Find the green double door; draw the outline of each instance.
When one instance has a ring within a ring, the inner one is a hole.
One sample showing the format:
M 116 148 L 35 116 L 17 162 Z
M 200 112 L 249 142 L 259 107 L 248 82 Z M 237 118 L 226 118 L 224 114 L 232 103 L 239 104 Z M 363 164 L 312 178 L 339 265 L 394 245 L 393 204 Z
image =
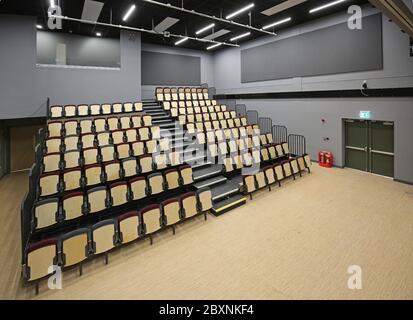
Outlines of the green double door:
M 356 120 L 348 119 L 344 120 L 345 130 L 345 163 L 346 167 L 360 170 L 394 178 L 394 122 L 363 120 Z

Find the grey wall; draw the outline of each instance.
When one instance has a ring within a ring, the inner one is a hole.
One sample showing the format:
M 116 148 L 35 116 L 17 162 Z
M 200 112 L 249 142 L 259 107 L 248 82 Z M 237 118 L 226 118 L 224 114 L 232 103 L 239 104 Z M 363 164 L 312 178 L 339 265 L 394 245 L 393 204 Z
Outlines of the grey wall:
M 88 37 L 78 35 L 43 31 L 37 31 L 37 63 L 42 64 L 56 64 L 56 48 L 58 44 L 66 44 L 66 64 L 76 66 L 87 66 L 110 67 L 120 68 L 120 43 L 119 39 L 108 38 Z
M 120 37 L 121 59 L 121 68 L 114 69 L 92 68 L 73 68 L 57 66 L 51 67 L 36 66 L 36 19 L 32 17 L 0 15 L 0 39 L 2 46 L 0 53 L 0 119 L 5 119 L 44 116 L 46 112 L 45 102 L 48 95 L 51 99 L 51 104 L 90 103 L 141 100 L 141 73 L 140 69 L 141 53 L 141 37 L 139 33 L 122 31 Z
M 290 133 L 304 134 L 307 138 L 308 150 L 312 158 L 316 159 L 318 151 L 326 149 L 334 153 L 336 165 L 343 166 L 343 153 L 342 118 L 358 118 L 360 110 L 371 110 L 373 118 L 379 120 L 390 120 L 395 122 L 395 178 L 401 180 L 413 183 L 413 149 L 410 144 L 413 136 L 413 98 L 381 98 L 339 99 L 296 99 L 240 100 L 235 103 L 247 104 L 247 109 L 253 109 L 258 111 L 260 116 L 272 118 L 275 124 L 287 125 Z M 383 16 L 383 70 L 376 71 L 348 73 L 313 77 L 301 77 L 277 80 L 248 83 L 241 83 L 240 50 L 274 41 L 274 38 L 266 38 L 243 45 L 240 49 L 226 49 L 216 53 L 214 59 L 215 86 L 218 94 L 222 93 L 247 93 L 353 89 L 359 89 L 363 80 L 367 80 L 370 88 L 401 87 L 413 87 L 413 59 L 409 55 L 408 47 L 409 39 L 405 34 L 401 33 L 398 27 Z M 282 39 L 346 21 L 347 14 L 339 14 L 278 33 L 277 39 Z M 363 11 L 366 16 L 377 12 L 373 9 L 365 7 Z M 322 137 L 330 137 L 330 142 L 324 142 Z M 322 124 L 321 119 L 326 119 L 326 124 Z
M 201 58 L 193 56 L 173 54 L 162 53 L 150 51 L 142 51 L 141 69 L 142 71 L 142 85 L 155 85 L 172 86 L 176 85 L 191 86 L 196 86 L 201 84 Z
M 142 43 L 142 51 L 158 52 L 161 53 L 175 55 L 179 55 L 196 57 L 200 58 L 201 66 L 201 83 L 208 83 L 212 88 L 214 85 L 214 63 L 213 54 L 209 52 L 199 51 L 180 48 L 176 48 L 157 45 Z M 156 84 L 154 85 L 142 85 L 142 99 L 154 99 L 155 88 L 162 84 Z M 173 85 L 170 86 L 179 86 L 180 84 L 178 82 Z

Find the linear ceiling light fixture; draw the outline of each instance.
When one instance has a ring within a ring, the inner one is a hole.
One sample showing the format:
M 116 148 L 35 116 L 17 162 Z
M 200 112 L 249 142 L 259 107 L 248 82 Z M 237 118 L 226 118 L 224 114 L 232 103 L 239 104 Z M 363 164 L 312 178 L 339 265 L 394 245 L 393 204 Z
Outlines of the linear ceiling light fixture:
M 239 15 L 240 14 L 254 7 L 255 5 L 256 4 L 252 3 L 248 5 L 230 14 L 226 16 L 226 20 L 227 18 L 228 20 Z
M 195 11 L 196 10 L 190 10 L 183 7 L 173 6 L 173 5 L 160 2 L 153 0 L 141 0 L 144 2 L 151 3 L 151 4 L 160 6 L 175 10 L 182 12 L 199 16 L 221 22 L 248 29 L 274 36 L 276 35 L 275 33 L 251 26 L 249 25 L 243 24 L 229 20 L 210 15 Z
M 55 4 L 54 0 L 50 0 L 50 6 L 51 8 L 55 8 L 56 5 Z
M 247 32 L 247 33 L 242 34 L 230 39 L 230 41 L 235 41 L 237 40 L 248 36 L 251 35 L 251 32 Z
M 196 35 L 198 35 L 214 27 L 215 27 L 215 23 L 211 23 L 213 24 L 208 25 L 205 27 L 197 31 L 196 30 Z
M 69 21 L 73 21 L 86 24 L 97 26 L 108 27 L 125 30 L 148 33 L 155 35 L 159 35 L 163 36 L 165 34 L 155 32 L 157 31 L 140 28 L 131 27 L 123 25 L 118 25 L 107 23 L 93 21 L 75 18 L 70 17 L 66 16 L 55 15 L 51 15 L 50 18 L 60 19 Z M 168 33 L 168 36 L 182 39 L 183 38 L 187 38 L 196 41 L 206 43 L 210 43 L 223 45 L 233 47 L 239 47 L 239 45 L 225 42 L 213 41 L 215 40 L 201 39 L 196 37 L 192 37 L 178 34 Z
M 284 19 L 273 23 L 265 26 L 262 28 L 265 30 L 278 25 L 291 21 L 291 17 Z
M 39 29 L 43 29 L 43 26 L 39 24 L 35 26 L 37 27 L 35 28 Z
M 187 37 L 184 38 L 176 42 L 175 43 L 176 46 L 181 44 L 182 43 L 186 42 L 189 38 Z
M 207 50 L 211 50 L 220 46 L 221 46 L 221 43 L 220 43 L 207 47 Z
M 123 21 L 127 21 L 132 13 L 133 13 L 136 8 L 136 6 L 134 3 L 129 9 L 125 15 L 124 14 Z
M 319 11 L 330 7 L 341 3 L 346 1 L 348 0 L 336 0 L 338 1 L 334 1 L 318 7 L 314 8 L 309 11 L 309 13 L 314 13 Z

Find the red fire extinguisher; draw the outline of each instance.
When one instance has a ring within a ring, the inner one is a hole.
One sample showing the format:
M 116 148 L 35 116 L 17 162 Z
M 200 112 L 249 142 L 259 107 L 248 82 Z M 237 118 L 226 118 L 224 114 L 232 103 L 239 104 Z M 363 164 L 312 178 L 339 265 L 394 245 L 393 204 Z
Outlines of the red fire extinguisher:
M 326 151 L 321 151 L 319 154 L 319 165 L 323 167 L 331 168 L 333 165 L 333 157 L 332 152 Z
M 320 150 L 318 160 L 320 167 L 324 162 L 324 153 L 325 152 L 321 151 Z

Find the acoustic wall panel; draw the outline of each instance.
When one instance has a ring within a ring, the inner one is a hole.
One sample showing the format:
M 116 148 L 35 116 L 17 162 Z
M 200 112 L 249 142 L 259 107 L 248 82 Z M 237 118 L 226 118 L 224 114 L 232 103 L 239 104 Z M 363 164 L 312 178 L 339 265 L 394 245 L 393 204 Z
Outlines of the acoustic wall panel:
M 173 86 L 182 85 L 195 86 L 201 84 L 201 58 L 192 56 L 168 54 L 156 52 L 142 51 L 141 61 L 142 79 L 142 85 L 156 85 Z
M 312 76 L 383 69 L 382 28 L 382 22 L 381 13 L 363 18 L 362 30 L 351 30 L 346 23 L 336 25 L 300 35 L 241 51 L 241 83 L 281 79 L 305 76 Z

